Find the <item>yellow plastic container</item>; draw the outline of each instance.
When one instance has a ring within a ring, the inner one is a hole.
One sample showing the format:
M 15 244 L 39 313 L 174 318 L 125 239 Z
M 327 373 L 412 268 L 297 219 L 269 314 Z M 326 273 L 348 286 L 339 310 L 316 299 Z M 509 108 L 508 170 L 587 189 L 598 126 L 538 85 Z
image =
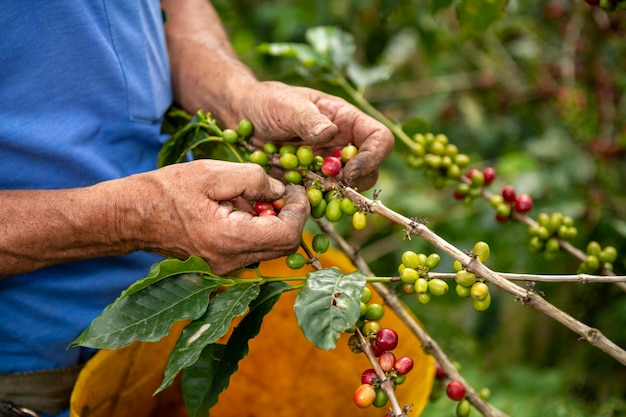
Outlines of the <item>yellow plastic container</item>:
M 374 408 L 359 409 L 352 402 L 353 391 L 359 386 L 362 371 L 371 367 L 364 354 L 353 354 L 347 346 L 348 335 L 343 335 L 334 351 L 324 351 L 317 348 L 304 337 L 297 323 L 293 310 L 294 292 L 284 294 L 264 321 L 259 336 L 250 341 L 250 354 L 240 362 L 238 372 L 231 377 L 229 388 L 220 395 L 219 402 L 210 412 L 211 417 L 258 417 L 329 416 L 382 417 L 386 410 Z M 162 379 L 169 354 L 185 323 L 177 323 L 168 336 L 156 343 L 135 343 L 125 348 L 112 351 L 100 351 L 86 365 L 79 377 L 71 398 L 71 417 L 187 417 L 182 398 L 179 380 L 165 391 L 153 396 Z M 423 352 L 418 340 L 390 309 L 381 321 L 384 327 L 394 328 L 399 333 L 399 344 L 394 353 L 398 356 L 408 355 L 414 359 L 415 365 L 404 384 L 398 386 L 396 393 L 400 403 L 412 405 L 409 416 L 419 416 L 428 400 L 434 375 L 434 359 Z M 295 273 L 286 266 L 283 258 L 261 264 L 261 271 L 267 276 L 291 276 Z M 331 250 L 321 258 L 325 266 L 335 265 L 346 273 L 355 269 L 343 254 Z

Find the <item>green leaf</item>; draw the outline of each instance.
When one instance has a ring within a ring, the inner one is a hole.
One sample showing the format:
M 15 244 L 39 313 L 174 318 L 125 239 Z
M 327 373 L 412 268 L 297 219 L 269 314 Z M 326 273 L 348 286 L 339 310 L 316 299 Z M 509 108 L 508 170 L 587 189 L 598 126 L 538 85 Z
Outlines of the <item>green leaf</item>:
M 134 283 L 121 293 L 120 297 L 115 302 L 116 304 L 120 300 L 133 294 L 163 279 L 176 275 L 190 273 L 207 274 L 217 279 L 212 273 L 210 267 L 202 258 L 192 256 L 184 261 L 172 258 L 161 261 L 152 265 L 146 277 L 139 280 Z M 230 280 L 223 280 L 226 282 L 230 282 Z
M 334 67 L 339 70 L 342 70 L 352 62 L 356 48 L 354 37 L 349 33 L 340 30 L 339 28 L 331 26 L 313 27 L 307 31 L 305 36 L 310 45 L 321 55 L 328 58 Z
M 259 52 L 267 55 L 288 58 L 296 58 L 303 66 L 308 67 L 315 65 L 318 65 L 322 67 L 328 67 L 329 61 L 308 45 L 299 43 L 262 43 L 258 48 Z
M 204 315 L 186 326 L 171 353 L 165 371 L 164 379 L 155 393 L 160 392 L 171 384 L 178 373 L 184 369 L 194 364 L 198 359 L 202 351 L 206 346 L 215 342 L 227 332 L 233 319 L 245 313 L 251 301 L 257 297 L 260 291 L 258 283 L 249 285 L 237 285 L 229 288 L 225 291 L 217 294 L 211 301 Z
M 500 19 L 504 16 L 506 7 L 508 0 L 462 0 L 457 4 L 456 11 L 457 17 L 460 25 L 462 34 L 466 37 L 474 37 L 483 34 L 492 24 Z
M 265 315 L 269 313 L 283 292 L 292 288 L 292 287 L 282 282 L 273 282 L 262 286 L 259 296 L 250 303 L 250 310 L 233 332 L 226 345 L 210 344 L 203 350 L 198 361 L 184 371 L 182 382 L 183 393 L 189 416 L 194 417 L 207 416 L 210 408 L 217 404 L 218 397 L 228 386 L 230 378 L 237 370 L 239 361 L 246 357 L 249 351 L 248 341 L 258 335 Z
M 364 88 L 375 84 L 379 82 L 388 80 L 392 74 L 391 68 L 381 65 L 366 68 L 355 62 L 351 62 L 347 68 L 347 74 L 351 81 L 359 88 Z
M 294 307 L 297 320 L 305 336 L 320 349 L 329 350 L 334 348 L 341 333 L 354 326 L 360 315 L 360 299 L 367 279 L 359 270 L 345 275 L 337 268 L 330 268 L 308 273 L 305 286 L 297 295 Z
M 163 336 L 167 335 L 172 324 L 181 320 L 198 318 L 206 311 L 210 293 L 220 287 L 220 282 L 216 280 L 206 280 L 195 274 L 181 274 L 168 279 L 159 281 L 108 306 L 72 344 L 101 349 L 113 349 L 125 346 L 136 340 L 151 342 L 160 340 Z

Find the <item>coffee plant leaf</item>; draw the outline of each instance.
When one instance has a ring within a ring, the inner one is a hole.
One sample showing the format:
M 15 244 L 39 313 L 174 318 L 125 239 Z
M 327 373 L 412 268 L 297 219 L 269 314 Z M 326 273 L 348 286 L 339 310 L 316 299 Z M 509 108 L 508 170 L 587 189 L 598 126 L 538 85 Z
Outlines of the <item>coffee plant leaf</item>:
M 492 24 L 499 20 L 504 16 L 508 0 L 492 0 L 488 1 L 482 0 L 461 0 L 456 7 L 457 18 L 460 24 L 461 32 L 466 38 L 479 36 L 485 32 Z
M 105 308 L 101 314 L 97 317 L 91 323 L 72 344 L 86 347 L 102 349 L 114 349 L 126 346 L 135 341 L 155 342 L 167 335 L 172 324 L 181 320 L 198 318 L 205 312 L 209 303 L 209 294 L 220 287 L 220 282 L 216 280 L 207 280 L 196 274 L 178 274 L 166 280 L 160 280 L 145 288 L 119 300 Z
M 393 72 L 391 68 L 386 66 L 381 65 L 370 67 L 364 67 L 355 62 L 351 62 L 347 67 L 346 72 L 351 81 L 359 88 L 364 88 L 389 79 Z
M 184 370 L 182 378 L 183 395 L 189 416 L 194 417 L 207 416 L 210 408 L 217 404 L 219 394 L 228 388 L 230 378 L 238 369 L 238 362 L 247 356 L 249 350 L 248 341 L 259 334 L 264 316 L 270 312 L 284 291 L 291 289 L 292 287 L 282 282 L 273 282 L 261 286 L 260 295 L 251 302 L 249 311 L 233 331 L 226 344 L 211 344 L 204 348 L 197 362 Z
M 215 279 L 220 279 L 213 276 L 209 265 L 201 258 L 193 256 L 184 261 L 172 258 L 165 259 L 152 265 L 146 277 L 140 279 L 124 290 L 115 302 L 116 303 L 129 296 L 157 282 L 175 275 L 188 274 L 192 273 L 205 275 L 206 274 Z M 228 281 L 224 279 L 225 283 Z
M 257 52 L 268 55 L 285 58 L 296 58 L 304 67 L 308 67 L 316 65 L 323 67 L 328 67 L 330 63 L 328 60 L 310 46 L 302 43 L 284 43 L 279 42 L 275 43 L 263 43 L 257 48 Z
M 177 342 L 168 360 L 163 381 L 155 393 L 156 394 L 172 384 L 177 374 L 184 369 L 192 365 L 197 361 L 205 347 L 215 342 L 229 330 L 232 320 L 236 317 L 243 315 L 246 311 L 251 301 L 257 297 L 260 291 L 259 284 L 243 285 L 244 284 L 230 287 L 224 291 L 216 294 L 210 302 L 204 314 L 186 326 Z
M 320 349 L 329 350 L 334 349 L 341 333 L 353 327 L 359 318 L 360 314 L 360 301 L 366 282 L 366 278 L 359 270 L 345 275 L 338 268 L 328 268 L 309 273 L 304 288 L 298 293 L 294 305 L 294 309 L 298 323 L 307 339 Z
M 349 33 L 341 30 L 337 27 L 331 26 L 319 26 L 308 29 L 305 35 L 307 42 L 321 55 L 328 58 L 334 67 L 341 71 L 347 67 L 354 59 L 356 48 L 354 37 Z

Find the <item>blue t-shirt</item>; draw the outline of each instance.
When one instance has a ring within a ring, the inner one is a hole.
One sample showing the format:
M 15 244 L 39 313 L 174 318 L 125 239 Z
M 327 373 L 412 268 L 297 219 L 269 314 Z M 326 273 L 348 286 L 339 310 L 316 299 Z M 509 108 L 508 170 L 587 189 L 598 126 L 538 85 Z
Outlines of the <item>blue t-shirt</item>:
M 80 187 L 156 168 L 157 154 L 164 139 L 160 131 L 162 117 L 172 100 L 169 63 L 166 48 L 159 0 L 101 0 L 97 1 L 67 0 L 14 0 L 2 3 L 0 14 L 0 189 L 52 189 Z M 67 367 L 81 361 L 82 349 L 66 347 L 91 321 L 129 285 L 146 274 L 151 264 L 160 259 L 156 255 L 138 252 L 128 256 L 104 258 L 64 264 L 0 280 L 0 373 Z

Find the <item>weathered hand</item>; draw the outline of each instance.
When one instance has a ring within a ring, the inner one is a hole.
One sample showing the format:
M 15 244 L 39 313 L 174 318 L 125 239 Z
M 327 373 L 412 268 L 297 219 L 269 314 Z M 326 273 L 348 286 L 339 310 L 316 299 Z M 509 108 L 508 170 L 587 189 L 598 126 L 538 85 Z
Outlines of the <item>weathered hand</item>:
M 222 274 L 235 270 L 258 261 L 276 258 L 293 252 L 298 247 L 302 230 L 309 213 L 309 204 L 301 186 L 285 186 L 267 175 L 259 165 L 208 160 L 200 160 L 187 163 L 174 165 L 130 178 L 141 183 L 141 198 L 138 202 L 142 220 L 122 229 L 140 235 L 141 248 L 166 256 L 184 259 L 191 255 L 201 256 L 208 262 L 215 273 Z M 286 194 L 286 204 L 277 216 L 255 217 L 245 210 L 238 209 L 253 201 L 273 201 Z
M 343 171 L 343 178 L 349 185 L 364 189 L 373 186 L 378 176 L 378 170 L 380 165 L 392 150 L 394 141 L 392 133 L 383 125 L 341 98 L 326 94 L 316 90 L 302 87 L 295 87 L 276 82 L 260 82 L 253 88 L 247 91 L 237 110 L 241 118 L 246 117 L 253 122 L 255 129 L 253 138 L 258 144 L 269 141 L 311 145 L 317 153 L 326 156 L 336 149 L 351 143 L 360 148 L 357 156 L 348 162 Z

